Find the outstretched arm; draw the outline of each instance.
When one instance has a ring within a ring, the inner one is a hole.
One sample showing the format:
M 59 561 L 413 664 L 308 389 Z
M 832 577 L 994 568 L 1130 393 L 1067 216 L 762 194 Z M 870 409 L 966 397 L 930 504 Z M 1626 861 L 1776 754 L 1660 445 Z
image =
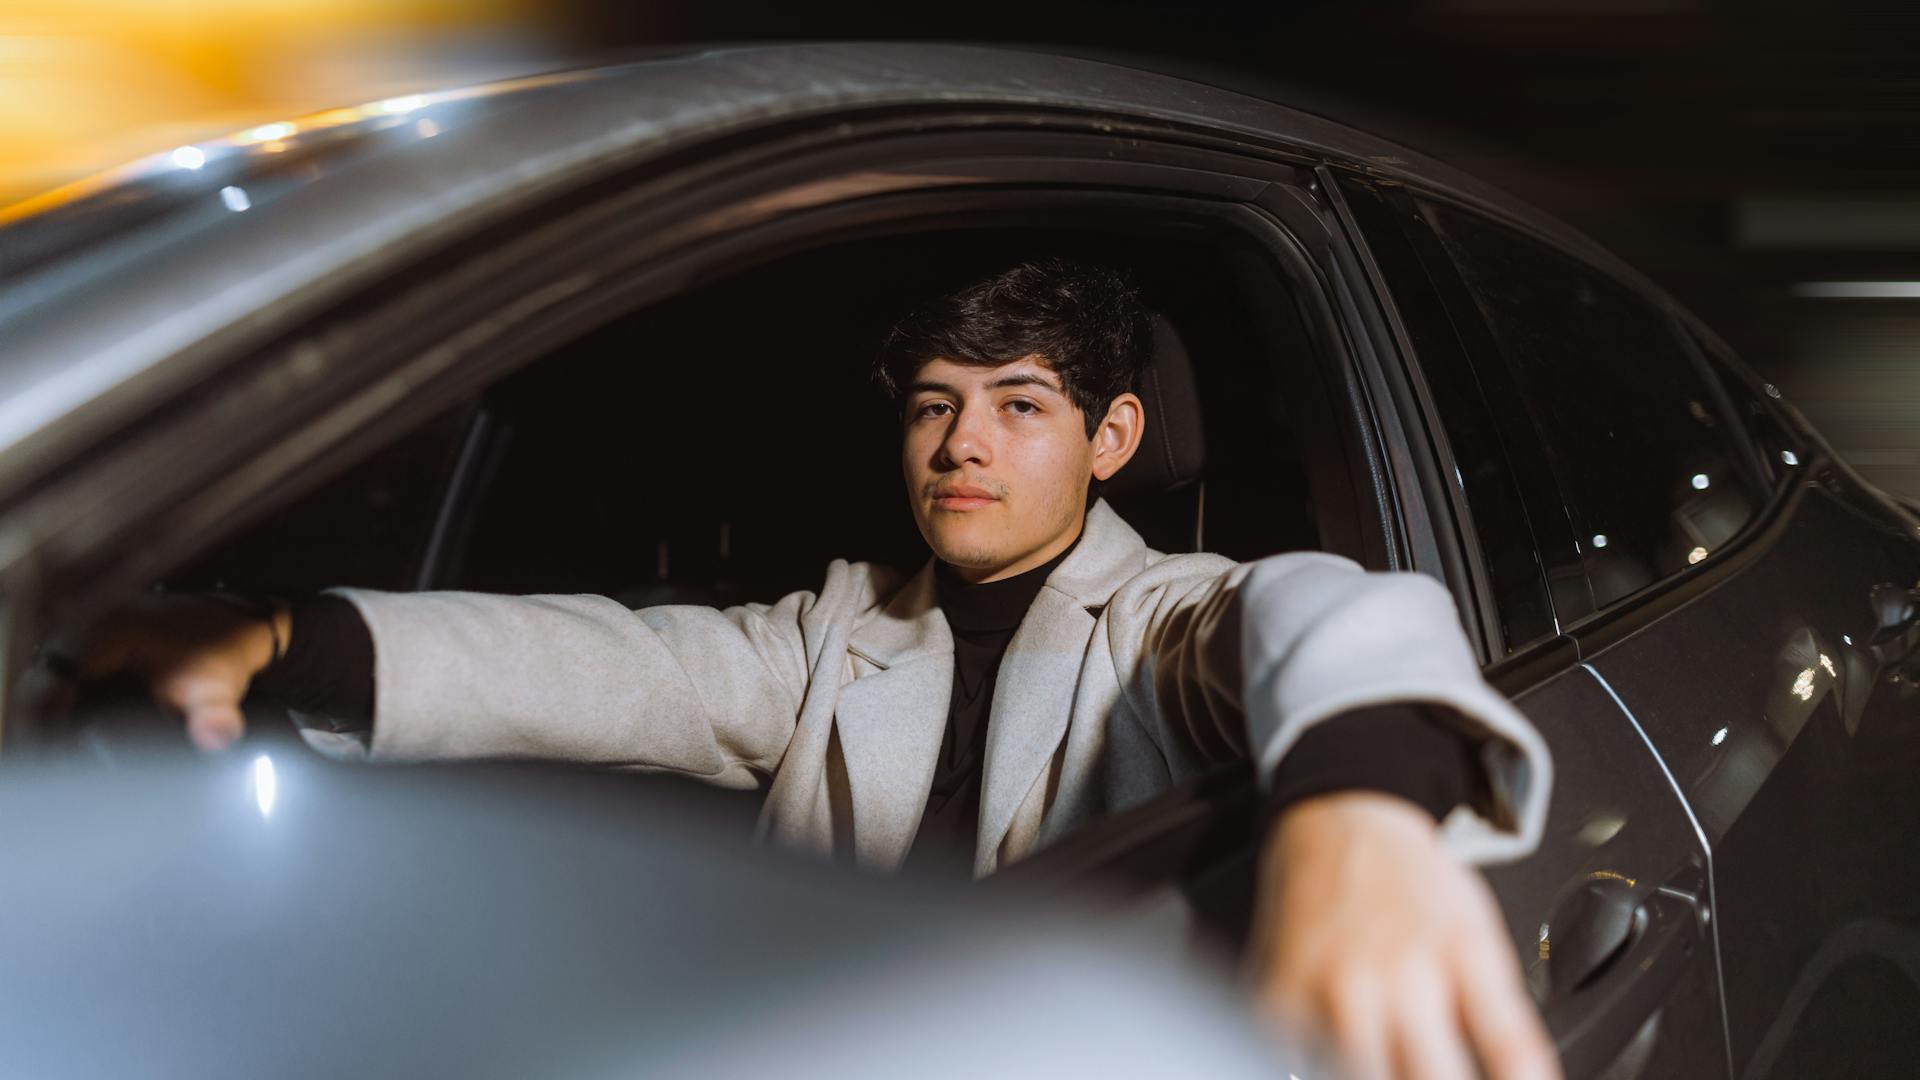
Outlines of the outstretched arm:
M 372 756 L 393 759 L 520 757 L 673 770 L 730 786 L 749 786 L 772 771 L 790 740 L 808 676 L 802 622 L 814 599 L 811 593 L 793 594 L 774 606 L 750 605 L 723 610 L 694 606 L 656 607 L 633 611 L 605 597 L 583 595 L 507 596 L 458 592 L 397 594 L 342 589 L 364 619 L 374 641 Z
M 1209 758 L 1230 747 L 1251 756 L 1279 804 L 1264 842 L 1253 951 L 1263 1008 L 1297 1031 L 1330 1043 L 1359 1076 L 1471 1077 L 1476 1062 L 1495 1078 L 1551 1077 L 1557 1066 L 1490 892 L 1467 862 L 1516 857 L 1532 849 L 1541 827 L 1550 768 L 1542 742 L 1513 707 L 1484 683 L 1445 589 L 1420 575 L 1371 573 L 1338 556 L 1300 552 L 1234 568 L 1208 581 L 1162 584 L 1156 593 L 1128 598 L 1148 614 L 1141 667 L 1170 753 Z M 1379 767 L 1355 766 L 1355 739 L 1380 739 Z M 1236 731 L 1222 716 L 1226 706 L 1239 706 L 1246 726 Z
M 298 604 L 299 619 L 283 604 L 253 607 L 207 596 L 137 597 L 70 640 L 50 642 L 45 652 L 63 675 L 46 692 L 45 708 L 56 713 L 73 694 L 73 681 L 129 672 L 147 684 L 157 702 L 181 715 L 192 740 L 206 750 L 222 747 L 243 734 L 242 700 L 251 692 L 264 693 L 295 709 L 323 713 L 370 732 L 374 755 L 395 758 L 531 757 L 680 771 L 728 786 L 751 786 L 772 771 L 787 747 L 811 672 L 834 620 L 814 593 L 794 593 L 775 604 L 731 608 L 659 607 L 633 611 L 604 597 L 334 591 Z M 838 562 L 829 569 L 827 602 L 843 607 L 868 597 L 863 569 Z

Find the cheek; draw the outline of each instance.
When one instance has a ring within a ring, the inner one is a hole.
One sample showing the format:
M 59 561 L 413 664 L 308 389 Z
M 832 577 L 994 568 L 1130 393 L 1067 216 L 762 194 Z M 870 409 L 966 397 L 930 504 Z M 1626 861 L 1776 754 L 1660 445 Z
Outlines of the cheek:
M 910 479 L 928 468 L 929 452 L 924 434 L 909 428 L 902 437 L 901 460 L 903 473 Z
M 1050 431 L 1037 436 L 1018 440 L 1017 469 L 1022 486 L 1035 495 L 1043 494 L 1049 503 L 1074 494 L 1086 482 L 1091 462 L 1091 450 L 1086 444 L 1076 439 L 1065 437 L 1059 432 Z

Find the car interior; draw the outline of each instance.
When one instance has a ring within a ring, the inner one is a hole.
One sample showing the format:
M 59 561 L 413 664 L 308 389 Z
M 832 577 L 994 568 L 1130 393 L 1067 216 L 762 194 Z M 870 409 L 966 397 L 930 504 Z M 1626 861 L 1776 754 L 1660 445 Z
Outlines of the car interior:
M 311 592 L 331 585 L 610 595 L 630 605 L 764 601 L 818 584 L 830 559 L 873 560 L 912 570 L 928 557 L 902 494 L 896 414 L 869 380 L 870 361 L 887 326 L 915 303 L 1025 258 L 1053 253 L 1114 266 L 1132 276 L 1155 315 L 1155 360 L 1140 389 L 1150 418 L 1140 453 L 1102 492 L 1156 550 L 1212 550 L 1240 559 L 1319 547 L 1356 556 L 1352 482 L 1336 428 L 1331 374 L 1291 286 L 1271 255 L 1245 236 L 1186 220 L 973 224 L 860 238 L 789 253 L 703 283 L 603 326 L 499 382 L 170 576 L 165 588 Z
M 903 496 L 897 414 L 871 382 L 870 365 L 886 328 L 915 304 L 1027 258 L 1056 255 L 1114 266 L 1132 277 L 1154 317 L 1154 359 L 1139 388 L 1149 420 L 1140 451 L 1100 494 L 1160 552 L 1213 551 L 1244 560 L 1290 550 L 1330 550 L 1366 562 L 1362 506 L 1372 502 L 1370 474 L 1349 460 L 1357 428 L 1343 353 L 1329 341 L 1318 294 L 1296 286 L 1285 261 L 1257 239 L 1208 219 L 1051 213 L 1043 220 L 980 219 L 837 239 L 728 268 L 594 329 L 471 394 L 409 432 L 217 541 L 154 586 L 160 590 L 308 595 L 331 586 L 609 595 L 634 608 L 666 603 L 737 604 L 817 587 L 835 557 L 917 568 L 930 557 Z M 1255 814 L 1245 768 L 1205 777 L 1160 801 L 1119 811 L 1014 868 L 1013 888 L 1067 886 L 1088 876 L 1177 896 L 1223 944 L 1245 933 L 1251 894 L 1248 831 Z M 117 739 L 151 738 L 152 720 L 113 726 L 126 686 L 91 715 L 83 698 L 73 732 L 111 764 Z M 290 740 L 283 711 L 268 711 L 263 735 Z M 757 792 L 716 793 L 742 808 Z

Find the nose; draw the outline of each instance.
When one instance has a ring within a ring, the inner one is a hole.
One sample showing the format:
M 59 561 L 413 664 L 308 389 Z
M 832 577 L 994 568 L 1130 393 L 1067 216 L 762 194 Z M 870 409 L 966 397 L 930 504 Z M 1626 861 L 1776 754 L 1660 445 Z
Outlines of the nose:
M 967 465 L 986 465 L 991 463 L 990 441 L 979 410 L 962 407 L 954 413 L 939 448 L 939 466 L 951 469 Z

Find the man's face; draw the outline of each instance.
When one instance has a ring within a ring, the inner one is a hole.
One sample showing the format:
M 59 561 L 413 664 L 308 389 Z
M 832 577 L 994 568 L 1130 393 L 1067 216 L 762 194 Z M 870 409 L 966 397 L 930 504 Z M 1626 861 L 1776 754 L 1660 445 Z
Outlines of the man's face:
M 1141 405 L 1133 394 L 1123 394 L 1113 402 L 1091 440 L 1082 413 L 1065 394 L 1058 376 L 1043 362 L 1031 357 L 987 369 L 937 359 L 922 366 L 908 390 L 904 408 L 903 466 L 910 500 L 920 530 L 935 554 L 974 581 L 998 580 L 1043 564 L 1071 544 L 1080 532 L 1090 478 L 1111 476 L 1132 454 L 1140 438 Z

